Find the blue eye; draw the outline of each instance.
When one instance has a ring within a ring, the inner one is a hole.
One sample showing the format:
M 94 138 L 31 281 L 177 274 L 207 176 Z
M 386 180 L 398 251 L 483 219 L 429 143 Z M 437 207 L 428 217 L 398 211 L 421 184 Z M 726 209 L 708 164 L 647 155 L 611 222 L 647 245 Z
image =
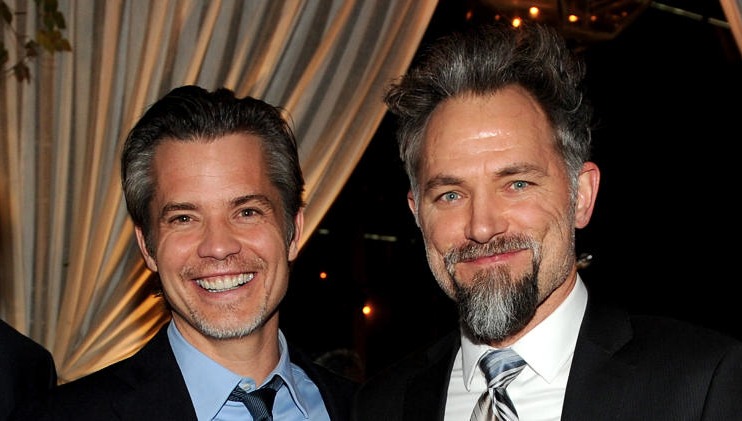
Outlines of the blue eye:
M 460 196 L 459 194 L 455 192 L 446 192 L 441 196 L 441 200 L 448 202 L 454 201 L 461 197 Z
M 512 187 L 517 190 L 522 190 L 526 188 L 530 183 L 529 183 L 525 181 L 519 180 L 512 183 Z

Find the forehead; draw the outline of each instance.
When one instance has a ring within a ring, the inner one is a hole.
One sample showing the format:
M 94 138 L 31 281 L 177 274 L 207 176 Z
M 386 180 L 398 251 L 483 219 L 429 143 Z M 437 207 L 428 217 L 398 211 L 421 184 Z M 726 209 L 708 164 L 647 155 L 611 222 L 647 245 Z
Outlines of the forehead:
M 250 194 L 270 188 L 266 175 L 267 167 L 262 151 L 260 138 L 254 135 L 242 134 L 231 134 L 211 140 L 198 139 L 194 141 L 167 140 L 158 145 L 154 157 L 153 166 L 158 196 L 167 195 L 171 199 L 182 196 L 189 200 L 213 198 L 217 195 Z
M 539 105 L 524 89 L 516 86 L 510 86 L 490 95 L 467 95 L 451 98 L 443 102 L 434 110 L 424 133 L 423 152 L 425 167 L 459 158 L 465 160 L 475 159 L 486 156 L 491 158 L 493 154 L 501 155 L 510 153 L 547 154 L 553 157 L 554 149 L 554 136 L 548 118 Z
M 227 163 L 236 163 L 243 162 L 262 163 L 261 139 L 257 136 L 251 134 L 237 133 L 217 137 L 213 139 L 201 138 L 190 140 L 164 139 L 155 149 L 154 160 L 155 167 L 159 170 L 176 166 L 188 166 L 199 167 L 210 161 L 221 161 Z

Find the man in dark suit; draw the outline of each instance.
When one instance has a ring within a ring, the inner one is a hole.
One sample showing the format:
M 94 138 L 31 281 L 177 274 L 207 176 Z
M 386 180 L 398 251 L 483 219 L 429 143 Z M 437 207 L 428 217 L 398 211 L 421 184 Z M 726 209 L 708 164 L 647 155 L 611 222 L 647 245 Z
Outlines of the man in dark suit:
M 357 393 L 354 415 L 355 420 L 464 420 L 495 419 L 548 420 L 741 420 L 742 412 L 742 343 L 724 335 L 674 320 L 632 315 L 597 303 L 579 275 L 575 249 L 575 230 L 585 227 L 592 216 L 600 179 L 599 167 L 589 160 L 592 112 L 583 91 L 584 65 L 553 29 L 535 24 L 485 26 L 438 40 L 404 76 L 389 88 L 384 101 L 399 119 L 398 146 L 411 184 L 407 202 L 423 235 L 428 262 L 441 289 L 458 304 L 460 328 L 427 349 L 412 355 L 366 382 Z M 649 186 L 655 180 L 648 170 Z
M 57 374 L 55 364 L 51 353 L 42 346 L 20 332 L 4 321 L 0 319 L 0 420 L 5 420 L 16 405 L 31 400 L 48 392 L 57 382 Z
M 137 242 L 148 267 L 158 275 L 173 320 L 135 355 L 89 375 L 58 387 L 45 401 L 16 415 L 16 419 L 123 420 L 270 420 L 348 420 L 355 383 L 317 365 L 288 342 L 279 328 L 279 306 L 288 288 L 290 263 L 296 258 L 303 226 L 303 181 L 294 134 L 279 109 L 253 97 L 238 98 L 227 88 L 209 92 L 194 85 L 174 89 L 150 107 L 129 133 L 122 152 L 122 181 L 127 207 L 134 223 Z

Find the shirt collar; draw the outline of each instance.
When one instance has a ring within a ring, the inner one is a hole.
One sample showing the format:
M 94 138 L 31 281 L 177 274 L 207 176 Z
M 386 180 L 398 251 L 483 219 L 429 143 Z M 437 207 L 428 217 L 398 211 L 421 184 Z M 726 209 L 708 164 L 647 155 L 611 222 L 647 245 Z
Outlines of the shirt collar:
M 545 319 L 511 346 L 526 362 L 528 366 L 547 382 L 553 381 L 562 366 L 569 361 L 574 351 L 581 323 L 587 303 L 587 289 L 578 274 L 575 286 L 564 301 Z M 479 371 L 478 361 L 485 353 L 493 348 L 485 344 L 476 344 L 462 331 L 461 338 L 463 379 L 467 390 L 469 390 L 475 373 Z M 552 352 L 542 352 L 547 348 Z
M 250 378 L 244 378 L 234 373 L 212 360 L 185 340 L 172 320 L 168 327 L 168 337 L 197 414 L 197 419 L 213 419 L 221 409 L 233 388 L 239 384 L 248 386 L 246 390 L 256 387 L 254 380 Z M 278 364 L 265 380 L 271 379 L 275 375 L 279 375 L 283 380 L 295 404 L 306 417 L 308 413 L 306 409 L 305 400 L 296 387 L 289 357 L 287 343 L 283 334 L 279 329 L 278 334 L 280 357 Z

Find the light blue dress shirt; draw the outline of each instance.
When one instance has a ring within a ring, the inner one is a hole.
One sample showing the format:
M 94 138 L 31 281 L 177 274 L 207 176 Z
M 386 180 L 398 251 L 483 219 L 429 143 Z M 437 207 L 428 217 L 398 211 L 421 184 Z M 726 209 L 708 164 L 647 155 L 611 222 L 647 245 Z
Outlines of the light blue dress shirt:
M 168 338 L 183 376 L 199 421 L 207 421 L 253 420 L 245 406 L 239 402 L 226 401 L 235 386 L 239 384 L 248 392 L 257 387 L 252 378 L 244 378 L 232 372 L 209 358 L 185 340 L 172 321 L 168 327 Z M 268 381 L 275 375 L 279 375 L 285 383 L 278 391 L 274 403 L 273 412 L 275 420 L 288 421 L 298 420 L 329 421 L 329 416 L 318 388 L 301 368 L 290 362 L 287 343 L 283 333 L 279 330 L 278 334 L 280 357 L 279 363 L 267 377 Z

